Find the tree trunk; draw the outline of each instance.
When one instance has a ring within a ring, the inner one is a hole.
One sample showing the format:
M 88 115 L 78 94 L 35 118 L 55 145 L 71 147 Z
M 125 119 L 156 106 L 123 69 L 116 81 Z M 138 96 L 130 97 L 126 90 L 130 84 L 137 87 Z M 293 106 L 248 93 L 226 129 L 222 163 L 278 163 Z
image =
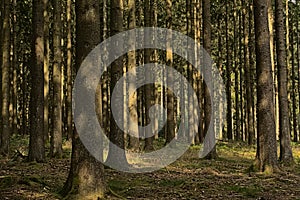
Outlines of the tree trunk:
M 62 63 L 61 40 L 61 30 L 62 26 L 61 17 L 61 0 L 57 0 L 53 2 L 54 4 L 54 20 L 53 51 L 54 58 L 53 63 L 53 102 L 54 100 L 53 109 L 53 131 L 51 132 L 50 149 L 50 157 L 56 157 L 60 158 L 62 155 L 62 101 L 61 97 L 62 87 Z
M 291 143 L 290 132 L 289 114 L 288 101 L 288 87 L 287 82 L 288 84 L 287 73 L 287 68 L 286 61 L 287 63 L 286 48 L 286 44 L 284 32 L 285 28 L 284 23 L 283 5 L 282 0 L 275 0 L 275 17 L 276 27 L 275 25 L 276 33 L 276 45 L 277 61 L 278 73 L 279 105 L 279 126 L 280 148 L 280 160 L 285 163 L 289 163 L 293 161 L 292 149 L 290 143 Z
M 33 3 L 33 21 L 32 19 L 33 28 L 31 68 L 31 85 L 30 108 L 29 106 L 30 114 L 29 116 L 30 128 L 29 159 L 29 161 L 33 161 L 42 162 L 45 160 L 45 153 L 44 126 L 44 70 L 43 72 L 44 63 L 44 4 L 47 3 L 46 0 L 34 0 Z
M 204 142 L 204 149 L 207 148 L 211 149 L 209 153 L 204 157 L 207 159 L 214 159 L 217 157 L 216 146 L 214 141 L 215 139 L 215 135 L 214 128 L 212 129 L 213 133 L 208 133 L 208 128 L 210 124 L 211 123 L 215 123 L 210 119 L 214 119 L 212 116 L 214 115 L 211 100 L 214 96 L 213 91 L 209 91 L 209 85 L 212 89 L 212 64 L 210 60 L 208 58 L 204 57 L 203 63 L 205 67 L 204 73 L 206 86 L 204 90 L 204 102 L 205 122 L 205 126 L 204 131 L 206 135 L 209 134 L 214 134 L 210 136 L 206 136 L 210 138 L 208 142 Z M 211 54 L 211 4 L 210 0 L 203 0 L 203 46 L 206 51 L 210 56 Z M 214 145 L 212 148 L 212 144 Z
M 72 149 L 71 166 L 68 178 L 61 193 L 68 199 L 87 200 L 93 200 L 103 198 L 105 192 L 104 171 L 103 165 L 92 156 L 83 145 L 75 128 L 73 133 L 72 142 Z M 76 1 L 75 5 L 76 13 L 76 58 L 75 63 L 76 71 L 78 71 L 83 60 L 94 47 L 100 43 L 100 28 L 99 5 L 99 1 L 95 0 L 88 0 L 86 1 Z
M 9 107 L 10 85 L 10 80 L 9 76 L 10 68 L 10 0 L 6 0 L 2 3 L 4 4 L 3 22 L 2 34 L 3 36 L 2 41 L 3 45 L 2 46 L 2 67 L 1 65 L 2 73 L 2 110 L 1 117 L 2 115 L 1 140 L 0 153 L 7 155 L 9 152 L 9 141 L 11 134 L 11 128 L 9 118 Z
M 233 51 L 233 60 L 235 79 L 234 77 L 235 82 L 234 86 L 235 90 L 235 133 L 234 138 L 236 141 L 240 139 L 240 131 L 241 131 L 240 127 L 240 123 L 241 119 L 240 120 L 239 99 L 239 68 L 237 58 L 238 42 L 234 42 L 237 41 L 238 41 L 237 26 L 237 15 L 236 0 L 232 1 L 234 2 L 233 9 L 234 9 L 233 14 L 233 41 L 234 41 L 232 45 Z
M 292 61 L 291 65 L 292 77 L 291 76 L 292 86 L 291 92 L 292 98 L 292 116 L 293 128 L 294 138 L 294 142 L 298 142 L 299 141 L 298 136 L 299 138 L 297 127 L 297 116 L 296 112 L 297 108 L 296 99 L 296 78 L 295 65 L 294 40 L 293 22 L 292 19 L 290 25 L 291 25 L 290 29 L 292 30 L 290 34 L 291 38 L 290 50 L 291 52 L 291 61 Z
M 66 102 L 67 122 L 67 138 L 70 139 L 71 139 L 73 130 L 72 113 L 72 23 L 71 19 L 72 15 L 72 0 L 67 0 L 67 9 L 66 13 L 67 17 L 67 67 L 67 96 Z
M 226 32 L 226 47 L 227 51 L 226 66 L 226 87 L 227 105 L 227 117 L 226 115 L 227 123 L 227 138 L 228 140 L 232 140 L 232 111 L 231 92 L 231 64 L 232 66 L 231 55 L 232 51 L 231 50 L 229 38 L 229 14 L 230 2 L 227 2 L 226 5 L 226 13 L 228 13 L 226 16 L 225 26 Z
M 137 90 L 135 93 L 130 96 L 129 95 L 128 105 L 130 112 L 130 116 L 126 118 L 128 118 L 128 129 L 133 131 L 129 137 L 129 148 L 134 151 L 140 150 L 139 149 L 139 136 L 138 127 L 134 124 L 138 124 L 137 101 Z M 133 0 L 129 0 L 128 3 L 128 7 L 129 11 L 128 16 L 128 29 L 130 30 L 135 28 L 136 26 L 136 20 L 135 11 L 136 13 L 135 5 L 135 1 Z M 136 74 L 136 51 L 132 51 L 127 53 L 128 59 L 128 71 L 132 71 L 131 72 L 134 77 Z M 136 38 L 135 34 L 132 34 L 129 38 L 128 44 L 133 46 L 132 47 L 136 46 L 135 45 L 135 38 Z M 136 88 L 135 81 L 136 80 L 129 80 L 128 90 L 134 89 Z M 133 138 L 132 134 L 136 135 Z
M 146 122 L 145 126 L 146 126 L 150 124 L 150 118 L 149 111 L 152 104 L 153 94 L 153 89 L 152 85 L 148 84 L 144 86 L 145 92 L 145 124 Z M 144 3 L 144 26 L 147 27 L 151 27 L 151 17 L 150 2 L 149 0 L 145 0 Z M 154 149 L 153 146 L 154 136 L 146 135 L 145 142 L 144 150 L 147 151 L 151 151 Z M 144 64 L 149 64 L 151 61 L 151 49 L 145 49 L 144 52 Z M 145 79 L 147 80 L 151 80 L 151 78 L 152 74 L 145 74 Z M 146 34 L 144 37 L 144 41 L 152 40 Z M 146 133 L 147 135 L 147 130 Z
M 111 142 L 109 148 L 108 156 L 106 162 L 108 165 L 112 164 L 116 165 L 116 164 L 126 168 L 128 164 L 125 153 L 125 145 L 123 127 L 118 127 L 114 118 L 115 117 L 124 118 L 124 99 L 122 98 L 113 100 L 118 104 L 113 105 L 117 113 L 112 114 L 110 118 L 110 131 L 109 138 Z M 111 30 L 110 32 L 111 36 L 123 31 L 123 0 L 111 0 L 110 26 Z M 123 56 L 114 61 L 111 65 L 111 77 L 110 94 L 112 94 L 115 86 L 120 78 L 122 77 L 123 73 Z M 123 44 L 121 42 L 118 47 L 122 48 Z M 119 151 L 116 146 L 120 148 Z M 113 52 L 116 53 L 118 52 Z
M 175 129 L 174 108 L 174 97 L 173 92 L 169 89 L 167 89 L 167 127 L 166 140 L 166 144 L 170 143 L 175 137 Z M 173 65 L 173 59 L 172 44 L 171 46 L 172 40 L 172 33 L 168 31 L 166 39 L 166 65 L 170 67 L 174 66 Z M 171 0 L 167 0 L 166 3 L 166 25 L 168 29 L 172 29 L 172 21 L 173 23 L 172 16 L 172 2 Z M 174 82 L 172 73 L 167 70 L 167 74 L 168 74 L 167 78 L 167 82 L 171 84 Z
M 251 77 L 250 54 L 249 41 L 250 33 L 247 31 L 250 31 L 249 26 L 250 22 L 251 24 L 251 19 L 247 17 L 251 14 L 247 15 L 248 11 L 250 14 L 250 9 L 245 8 L 243 13 L 244 17 L 244 67 L 245 71 L 246 97 L 246 129 L 246 133 L 248 137 L 245 139 L 248 140 L 248 145 L 252 145 L 254 136 L 253 112 L 252 105 L 253 100 L 253 96 L 251 82 Z
M 277 152 L 276 137 L 275 122 L 273 90 L 273 84 L 271 59 L 270 48 L 270 38 L 268 26 L 268 13 L 267 0 L 254 0 L 254 12 L 256 47 L 256 54 L 257 86 L 257 108 L 258 141 L 257 146 L 258 150 L 256 155 L 259 169 L 262 171 L 272 172 L 274 168 L 277 169 Z
M 44 43 L 45 48 L 44 53 L 44 127 L 45 141 L 48 142 L 49 140 L 49 79 L 50 73 L 49 69 L 50 49 L 49 31 L 50 21 L 49 10 L 51 9 L 48 9 L 49 2 L 48 2 L 44 4 Z

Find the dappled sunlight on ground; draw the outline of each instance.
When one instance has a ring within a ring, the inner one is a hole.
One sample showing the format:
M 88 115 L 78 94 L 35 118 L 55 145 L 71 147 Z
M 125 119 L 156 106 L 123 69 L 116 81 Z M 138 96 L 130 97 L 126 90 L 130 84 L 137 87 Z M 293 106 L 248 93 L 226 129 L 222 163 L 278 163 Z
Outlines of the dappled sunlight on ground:
M 143 174 L 132 174 L 114 171 L 116 170 L 106 169 L 106 179 L 108 183 L 109 191 L 107 195 L 107 199 L 230 199 L 294 199 L 300 196 L 300 169 L 299 165 L 300 159 L 300 144 L 292 144 L 296 164 L 292 167 L 286 168 L 282 166 L 283 171 L 279 173 L 271 175 L 251 172 L 249 169 L 255 157 L 255 146 L 249 147 L 245 144 L 241 143 L 233 143 L 219 142 L 217 148 L 219 158 L 215 160 L 203 160 L 198 158 L 200 147 L 196 146 L 191 147 L 181 158 L 171 165 L 156 172 Z M 35 163 L 27 163 L 21 159 L 17 160 L 5 159 L 2 158 L 0 162 L 0 199 L 60 199 L 58 192 L 62 187 L 68 173 L 69 163 L 70 159 L 53 159 L 41 164 Z M 70 156 L 70 144 L 64 145 L 65 157 Z

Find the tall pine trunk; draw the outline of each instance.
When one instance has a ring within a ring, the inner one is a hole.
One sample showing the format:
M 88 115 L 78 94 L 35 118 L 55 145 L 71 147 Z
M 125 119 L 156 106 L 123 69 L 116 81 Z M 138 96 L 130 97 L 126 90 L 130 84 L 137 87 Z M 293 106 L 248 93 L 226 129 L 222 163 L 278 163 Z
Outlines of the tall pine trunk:
M 129 148 L 135 151 L 139 150 L 139 136 L 138 127 L 134 124 L 138 124 L 137 101 L 137 91 L 131 96 L 129 96 L 128 104 L 130 112 L 130 117 L 126 117 L 128 118 L 128 129 L 133 131 L 129 137 Z M 129 0 L 128 3 L 128 7 L 129 11 L 128 16 L 128 29 L 130 30 L 135 28 L 136 26 L 136 18 L 135 14 L 136 10 L 135 1 L 133 0 Z M 136 51 L 132 51 L 127 53 L 128 59 L 128 71 L 132 71 L 131 72 L 134 78 L 136 74 Z M 136 35 L 132 33 L 129 38 L 128 44 L 133 46 L 132 47 L 136 46 L 135 45 L 135 41 Z M 134 89 L 136 88 L 135 81 L 136 80 L 129 80 L 128 89 L 129 90 Z M 134 137 L 131 135 L 134 134 Z
M 31 85 L 30 108 L 29 106 L 30 114 L 29 113 L 30 132 L 29 155 L 28 154 L 29 161 L 33 161 L 42 162 L 45 160 L 45 156 L 44 123 L 44 69 L 43 71 L 44 63 L 44 9 L 46 1 L 42 0 L 33 0 L 33 18 L 32 22 L 33 26 L 33 30 L 31 60 Z
M 1 43 L 2 41 L 2 67 L 1 65 L 2 73 L 2 108 L 1 112 L 2 120 L 1 134 L 0 153 L 1 153 L 5 155 L 9 153 L 9 140 L 11 133 L 11 128 L 9 118 L 10 118 L 9 113 L 9 108 L 10 86 L 10 79 L 9 75 L 10 69 L 10 2 L 9 0 L 5 0 L 4 2 L 3 0 L 4 8 L 3 19 L 2 24 L 3 22 L 2 29 L 2 35 L 3 37 Z
M 204 142 L 204 149 L 209 147 L 210 151 L 205 157 L 207 159 L 214 159 L 217 157 L 216 146 L 214 145 L 215 135 L 214 128 L 212 129 L 213 133 L 209 133 L 208 130 L 210 123 L 214 123 L 212 115 L 213 116 L 214 115 L 212 106 L 211 101 L 214 95 L 212 89 L 210 92 L 208 87 L 212 88 L 213 84 L 212 77 L 212 64 L 210 60 L 206 57 L 205 56 L 203 60 L 204 70 L 205 82 L 206 86 L 204 90 L 204 104 L 205 120 L 205 124 L 204 131 L 206 135 L 209 134 L 213 134 L 206 137 L 210 137 L 208 142 Z M 210 0 L 203 0 L 203 46 L 206 51 L 210 56 L 211 54 L 211 4 Z
M 116 122 L 114 118 L 116 117 L 123 118 L 124 122 L 124 99 L 120 97 L 121 98 L 113 100 L 117 103 L 111 106 L 115 106 L 116 113 L 110 115 L 110 129 L 109 138 L 111 142 L 109 148 L 108 156 L 106 162 L 108 165 L 112 164 L 116 164 L 125 168 L 128 164 L 125 153 L 125 145 L 123 127 L 119 127 Z M 111 0 L 110 4 L 111 8 L 110 19 L 110 29 L 111 27 L 110 35 L 112 36 L 123 31 L 123 0 Z M 112 94 L 115 86 L 120 78 L 123 76 L 123 56 L 115 60 L 111 65 L 111 77 L 110 94 Z M 122 48 L 123 43 L 119 43 L 119 48 L 115 48 L 116 51 L 120 48 Z M 123 92 L 123 88 L 121 91 Z M 116 53 L 118 52 L 111 52 Z
M 275 18 L 276 26 L 275 25 L 276 32 L 276 43 L 277 63 L 278 73 L 279 105 L 279 127 L 280 149 L 280 160 L 286 163 L 289 163 L 293 161 L 292 149 L 290 143 L 291 143 L 290 132 L 289 114 L 288 101 L 288 92 L 287 94 L 288 89 L 287 68 L 286 44 L 284 32 L 285 29 L 284 24 L 283 5 L 282 0 L 275 0 Z
M 61 193 L 66 199 L 91 200 L 103 198 L 105 192 L 104 169 L 103 165 L 92 156 L 83 145 L 75 128 L 73 133 L 72 142 L 72 149 L 71 166 L 67 180 Z M 88 0 L 86 1 L 76 1 L 75 5 L 76 13 L 76 58 L 75 63 L 76 71 L 78 71 L 83 60 L 100 42 L 100 30 L 99 1 L 95 0 Z M 81 109 L 77 112 L 83 112 Z
M 62 62 L 61 39 L 62 32 L 61 11 L 61 0 L 55 0 L 54 3 L 54 24 L 53 47 L 53 53 L 54 57 L 53 62 L 53 102 L 54 100 L 53 107 L 53 131 L 51 132 L 50 149 L 50 157 L 56 157 L 60 158 L 62 155 L 62 94 L 61 96 L 62 88 Z
M 260 171 L 264 171 L 271 172 L 275 169 L 277 169 L 277 151 L 276 136 L 275 123 L 274 102 L 273 93 L 274 95 L 273 84 L 272 71 L 270 48 L 270 35 L 268 27 L 268 13 L 267 0 L 254 0 L 254 10 L 255 32 L 256 59 L 257 81 L 257 116 L 258 136 L 257 149 L 258 147 L 256 158 L 257 156 L 257 163 Z
M 166 144 L 171 142 L 174 139 L 175 135 L 175 128 L 174 109 L 175 109 L 174 104 L 174 96 L 171 90 L 168 87 L 167 92 L 167 127 L 166 140 Z M 166 65 L 169 67 L 173 67 L 173 62 L 172 41 L 172 32 L 168 31 L 166 39 Z M 172 0 L 167 0 L 166 3 L 166 25 L 168 29 L 172 29 L 172 22 L 173 24 L 172 15 Z M 167 74 L 168 74 L 167 78 L 167 82 L 171 84 L 173 84 L 173 78 L 172 72 L 171 72 L 167 70 Z

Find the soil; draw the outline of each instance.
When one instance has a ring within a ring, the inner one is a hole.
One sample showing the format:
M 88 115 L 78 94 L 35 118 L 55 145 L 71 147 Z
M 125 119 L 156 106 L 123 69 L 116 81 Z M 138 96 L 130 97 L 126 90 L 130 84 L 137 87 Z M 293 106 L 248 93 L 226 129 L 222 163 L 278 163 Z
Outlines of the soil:
M 132 174 L 120 172 L 110 169 L 105 169 L 105 176 L 107 184 L 107 193 L 105 199 L 196 199 L 258 199 L 262 200 L 287 199 L 300 199 L 300 145 L 293 144 L 293 150 L 295 161 L 294 166 L 280 166 L 281 171 L 271 174 L 260 173 L 251 171 L 250 167 L 254 160 L 255 156 L 255 148 L 239 143 L 233 143 L 219 142 L 217 147 L 218 157 L 216 160 L 203 160 L 198 158 L 199 146 L 194 146 L 178 160 L 169 166 L 153 173 L 139 174 Z M 26 159 L 21 156 L 16 155 L 10 158 L 0 158 L 0 200 L 20 200 L 45 199 L 49 200 L 60 199 L 59 193 L 67 177 L 70 161 L 69 155 L 71 150 L 65 149 L 66 158 L 60 159 L 50 159 L 43 163 L 31 163 L 25 162 Z

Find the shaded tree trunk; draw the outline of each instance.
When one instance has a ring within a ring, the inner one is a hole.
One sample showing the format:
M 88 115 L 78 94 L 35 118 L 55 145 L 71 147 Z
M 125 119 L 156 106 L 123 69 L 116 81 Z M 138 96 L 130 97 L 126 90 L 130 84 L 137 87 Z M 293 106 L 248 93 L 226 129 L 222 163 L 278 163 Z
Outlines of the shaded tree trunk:
M 229 38 L 229 15 L 230 14 L 226 15 L 225 27 L 226 31 L 226 47 L 227 51 L 226 66 L 226 87 L 227 105 L 227 114 L 226 118 L 227 122 L 227 138 L 228 140 L 232 140 L 232 111 L 231 92 L 231 64 L 232 66 L 231 55 L 232 51 L 231 50 Z M 226 13 L 230 13 L 229 12 L 230 5 L 228 1 L 226 4 Z
M 258 137 L 257 148 L 258 148 L 256 157 L 258 162 L 257 163 L 260 171 L 264 171 L 271 172 L 277 169 L 277 150 L 276 137 L 275 122 L 273 90 L 273 84 L 271 59 L 270 48 L 270 34 L 268 28 L 268 13 L 267 0 L 254 0 L 254 10 L 255 32 L 256 59 L 257 81 L 257 115 Z
M 29 106 L 30 114 L 29 113 L 30 131 L 29 154 L 28 156 L 29 161 L 33 161 L 42 162 L 45 160 L 45 153 L 44 126 L 44 69 L 43 71 L 44 63 L 44 8 L 44 4 L 48 2 L 45 0 L 33 0 L 33 18 L 32 22 L 33 26 L 32 50 L 31 55 L 31 85 L 30 108 Z
M 167 88 L 167 127 L 166 140 L 166 144 L 170 143 L 175 137 L 175 129 L 174 108 L 174 96 L 171 90 Z M 172 33 L 168 31 L 166 39 L 166 65 L 170 67 L 174 66 L 173 65 L 173 59 L 172 44 L 171 46 L 172 40 Z M 166 25 L 168 29 L 172 29 L 172 21 L 173 23 L 172 16 L 172 0 L 167 0 L 166 3 Z M 172 73 L 167 70 L 167 74 L 168 74 L 167 78 L 167 82 L 172 84 L 174 80 L 173 81 L 173 77 Z
M 125 153 L 125 145 L 123 127 L 118 127 L 114 118 L 115 117 L 123 118 L 124 122 L 124 99 L 122 98 L 113 100 L 118 103 L 110 106 L 114 106 L 117 113 L 111 114 L 110 121 L 110 129 L 109 138 L 111 142 L 109 148 L 108 156 L 106 162 L 108 165 L 112 164 L 121 166 L 126 168 L 126 165 L 128 165 Z M 123 0 L 111 0 L 110 5 L 111 12 L 110 15 L 110 29 L 111 27 L 110 35 L 112 36 L 118 33 L 123 31 Z M 123 56 L 115 60 L 111 65 L 111 75 L 110 94 L 112 94 L 115 86 L 118 80 L 122 77 L 123 73 Z M 123 44 L 121 42 L 118 47 L 122 48 Z M 116 47 L 115 50 L 119 50 Z M 119 149 L 115 147 L 119 147 Z M 116 53 L 118 52 L 113 52 Z M 123 88 L 122 91 L 123 93 Z
M 91 200 L 103 198 L 105 192 L 104 171 L 103 165 L 92 156 L 83 145 L 75 128 L 73 133 L 72 142 L 72 149 L 71 166 L 67 180 L 61 193 L 66 199 Z M 76 58 L 75 63 L 76 71 L 78 71 L 83 60 L 94 47 L 100 43 L 100 28 L 99 5 L 99 1 L 95 0 L 88 0 L 86 1 L 76 1 L 75 5 L 76 13 Z
M 217 157 L 216 146 L 214 141 L 215 139 L 215 135 L 214 128 L 212 129 L 213 133 L 208 133 L 208 128 L 210 124 L 215 122 L 210 120 L 215 118 L 211 117 L 214 115 L 212 106 L 211 102 L 211 98 L 214 96 L 213 91 L 209 91 L 208 85 L 212 88 L 213 81 L 212 83 L 212 64 L 210 60 L 208 58 L 204 57 L 204 61 L 205 71 L 204 69 L 205 82 L 206 86 L 204 90 L 204 102 L 205 122 L 205 126 L 204 131 L 206 135 L 209 134 L 214 134 L 210 136 L 209 137 L 209 142 L 204 142 L 204 149 L 207 148 L 211 149 L 209 153 L 204 157 L 207 159 L 214 159 Z M 211 4 L 210 0 L 203 0 L 203 46 L 209 56 L 211 53 Z
M 9 0 L 5 0 L 4 2 L 3 0 L 3 6 L 4 10 L 3 12 L 2 31 L 2 35 L 3 37 L 1 43 L 2 41 L 2 63 L 1 67 L 2 71 L 2 107 L 1 113 L 2 119 L 1 136 L 1 140 L 0 153 L 4 154 L 5 155 L 9 153 L 9 139 L 11 135 L 11 128 L 9 118 L 10 118 L 9 113 L 9 108 L 10 86 L 10 79 L 9 75 L 10 69 L 10 2 Z
M 51 132 L 50 149 L 50 157 L 56 157 L 60 158 L 62 155 L 62 94 L 61 96 L 62 88 L 62 62 L 61 39 L 62 34 L 61 9 L 61 0 L 55 0 L 54 3 L 54 18 L 53 53 L 54 57 L 53 62 L 53 102 L 54 100 L 53 107 L 53 131 Z
M 275 17 L 276 27 L 275 25 L 276 33 L 276 45 L 277 61 L 278 73 L 279 105 L 279 127 L 280 149 L 280 160 L 285 163 L 289 163 L 293 161 L 292 149 L 290 143 L 291 143 L 290 132 L 289 114 L 288 101 L 288 92 L 287 94 L 288 89 L 287 68 L 286 61 L 287 63 L 286 48 L 286 44 L 284 32 L 285 29 L 284 24 L 283 5 L 282 0 L 275 0 Z
M 145 92 L 145 124 L 146 122 L 145 126 L 149 125 L 150 123 L 150 118 L 149 111 L 152 103 L 153 95 L 153 89 L 152 85 L 148 84 L 144 86 Z M 147 27 L 151 27 L 151 15 L 150 4 L 150 0 L 145 0 L 144 3 L 144 26 Z M 152 151 L 154 149 L 153 146 L 154 136 L 146 135 L 144 150 L 148 151 Z M 151 49 L 145 49 L 144 52 L 144 64 L 149 64 L 151 60 Z M 151 78 L 152 74 L 145 74 L 145 78 L 147 81 L 147 79 L 151 80 Z M 152 40 L 146 34 L 144 37 L 144 41 Z M 147 130 L 146 133 L 147 134 Z
M 67 93 L 66 102 L 67 122 L 67 138 L 70 139 L 71 139 L 73 130 L 72 113 L 72 20 L 71 22 L 72 16 L 72 0 L 67 0 L 67 8 L 66 12 L 67 18 L 67 67 Z
M 249 31 L 250 31 L 249 25 L 251 22 L 250 17 L 248 18 L 249 15 L 247 15 L 248 11 L 249 13 L 251 12 L 248 5 L 248 10 L 246 6 L 243 11 L 244 21 L 244 66 L 245 74 L 246 94 L 246 122 L 245 126 L 247 131 L 246 132 L 247 135 L 246 142 L 247 140 L 249 145 L 252 145 L 254 137 L 254 129 L 253 118 L 254 112 L 252 107 L 253 101 L 253 92 L 251 84 L 251 75 L 250 56 L 249 39 L 250 35 Z M 244 4 L 245 6 L 245 1 Z

